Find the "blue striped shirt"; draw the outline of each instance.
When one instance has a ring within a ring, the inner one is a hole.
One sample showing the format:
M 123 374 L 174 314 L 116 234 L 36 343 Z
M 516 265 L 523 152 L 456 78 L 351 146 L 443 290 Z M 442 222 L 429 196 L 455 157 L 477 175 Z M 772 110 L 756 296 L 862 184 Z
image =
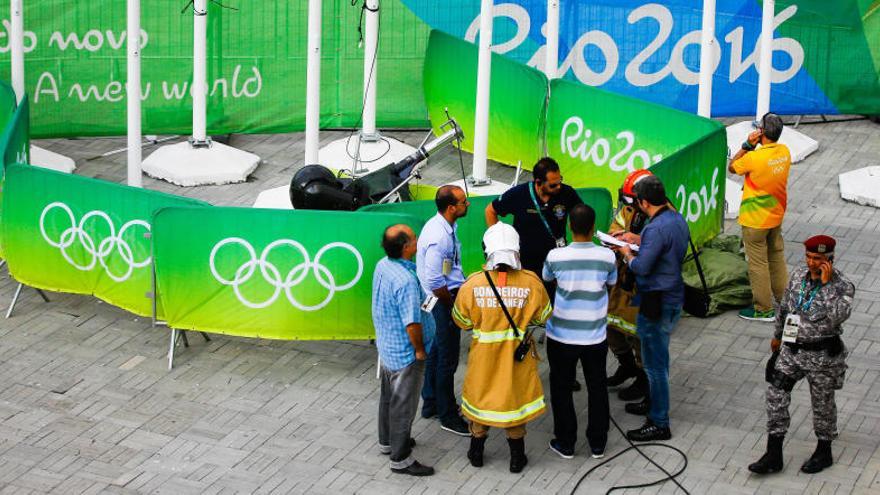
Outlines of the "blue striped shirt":
M 556 280 L 557 284 L 553 314 L 547 325 L 547 336 L 559 342 L 577 345 L 591 345 L 600 343 L 606 339 L 606 324 L 608 304 L 608 287 L 617 283 L 617 272 L 614 253 L 608 249 L 589 242 L 574 242 L 568 246 L 551 250 L 543 267 L 543 278 L 547 281 Z
M 421 304 L 425 297 L 417 278 L 415 264 L 405 259 L 390 259 L 386 257 L 378 262 L 374 272 L 372 290 L 372 315 L 376 336 L 376 344 L 382 364 L 389 371 L 396 371 L 411 365 L 415 360 L 415 350 L 410 341 L 406 328 L 410 324 L 419 322 L 422 326 L 422 338 L 426 352 L 430 351 L 435 336 L 435 323 L 432 315 L 421 310 Z

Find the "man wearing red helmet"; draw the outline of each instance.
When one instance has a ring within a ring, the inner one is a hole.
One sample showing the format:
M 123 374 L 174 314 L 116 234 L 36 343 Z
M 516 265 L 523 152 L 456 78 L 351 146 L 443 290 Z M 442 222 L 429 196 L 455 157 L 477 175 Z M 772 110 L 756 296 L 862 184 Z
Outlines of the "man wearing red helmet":
M 805 241 L 806 265 L 795 270 L 780 302 L 775 321 L 775 333 L 770 345 L 774 355 L 768 365 L 766 380 L 770 383 L 766 395 L 768 419 L 767 451 L 758 461 L 748 466 L 749 471 L 760 474 L 779 472 L 783 468 L 782 445 L 790 423 L 789 407 L 793 386 L 804 377 L 809 382 L 813 416 L 814 431 L 818 439 L 816 450 L 800 469 L 805 473 L 816 473 L 832 465 L 831 441 L 837 436 L 837 417 L 834 393 L 843 387 L 847 352 L 841 338 L 843 331 L 842 324 L 850 316 L 855 289 L 853 284 L 840 271 L 833 268 L 836 241 L 829 236 L 819 235 Z
M 636 414 L 646 414 L 649 406 L 648 389 L 648 380 L 642 366 L 640 343 L 636 330 L 637 306 L 631 305 L 635 294 L 635 277 L 618 252 L 617 256 L 618 284 L 610 289 L 609 299 L 607 340 L 610 349 L 619 363 L 617 370 L 608 379 L 608 387 L 618 387 L 631 377 L 636 379 L 630 386 L 618 391 L 618 397 L 625 401 L 642 401 L 634 404 L 626 404 L 627 411 Z M 619 191 L 618 205 L 609 230 L 611 235 L 633 241 L 633 237 L 640 234 L 649 217 L 637 207 L 634 185 L 646 177 L 653 175 L 649 170 L 639 169 L 627 175 Z

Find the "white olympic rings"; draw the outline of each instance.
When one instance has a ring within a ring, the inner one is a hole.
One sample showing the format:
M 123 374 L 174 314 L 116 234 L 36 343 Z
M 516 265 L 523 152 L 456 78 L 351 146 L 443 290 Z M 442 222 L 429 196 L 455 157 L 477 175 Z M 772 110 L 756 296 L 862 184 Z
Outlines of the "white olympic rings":
M 75 268 L 82 271 L 91 271 L 99 261 L 109 277 L 116 282 L 124 282 L 130 277 L 135 269 L 147 266 L 152 260 L 151 255 L 141 261 L 135 261 L 132 247 L 124 240 L 123 236 L 128 229 L 138 225 L 148 231 L 152 230 L 150 224 L 142 220 L 131 220 L 123 225 L 117 234 L 113 221 L 107 213 L 99 210 L 93 210 L 85 214 L 77 224 L 73 213 L 69 206 L 62 202 L 52 202 L 45 207 L 40 216 L 40 231 L 45 241 L 53 247 L 60 249 L 62 255 L 67 262 Z M 71 226 L 63 230 L 57 241 L 51 239 L 46 230 L 45 220 L 48 213 L 55 208 L 59 208 L 67 214 Z M 95 241 L 84 227 L 89 220 L 94 217 L 103 219 L 109 227 L 109 235 L 96 245 Z M 115 250 L 128 267 L 123 275 L 117 275 L 113 273 L 107 263 L 107 259 Z M 71 257 L 69 250 L 77 239 L 91 260 L 85 264 L 79 264 Z
M 348 243 L 340 242 L 332 242 L 322 247 L 317 253 L 312 261 L 304 246 L 295 240 L 279 239 L 266 246 L 258 258 L 254 247 L 247 241 L 236 236 L 220 240 L 211 250 L 209 262 L 211 273 L 220 284 L 232 286 L 238 300 L 245 306 L 255 309 L 264 308 L 274 303 L 282 291 L 293 306 L 303 311 L 314 311 L 322 309 L 331 301 L 336 292 L 346 290 L 354 286 L 361 278 L 364 266 L 362 257 L 358 250 Z M 337 285 L 334 277 L 330 270 L 320 262 L 322 255 L 334 248 L 341 248 L 350 251 L 357 261 L 357 273 L 347 284 Z M 215 260 L 219 249 L 231 244 L 241 245 L 248 253 L 249 259 L 239 266 L 232 280 L 225 278 L 218 272 Z M 310 269 L 320 285 L 329 291 L 326 297 L 319 303 L 311 306 L 300 303 L 291 293 L 291 289 L 301 283 L 308 276 Z M 278 246 L 290 246 L 302 255 L 303 261 L 291 269 L 283 279 L 277 267 L 267 260 L 270 252 Z M 240 287 L 252 277 L 258 267 L 264 280 L 274 288 L 272 295 L 263 302 L 252 302 L 242 294 Z

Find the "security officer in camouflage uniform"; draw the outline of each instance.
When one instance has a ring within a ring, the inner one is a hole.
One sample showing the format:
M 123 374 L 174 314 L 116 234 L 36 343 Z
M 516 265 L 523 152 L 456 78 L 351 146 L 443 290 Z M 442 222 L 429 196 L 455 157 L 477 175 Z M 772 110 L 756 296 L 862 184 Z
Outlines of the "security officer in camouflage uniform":
M 806 473 L 816 473 L 832 465 L 831 441 L 837 436 L 837 415 L 834 393 L 843 387 L 847 351 L 841 339 L 842 323 L 850 316 L 855 287 L 840 271 L 833 268 L 835 239 L 820 234 L 805 241 L 807 266 L 798 268 L 792 275 L 776 314 L 776 328 L 771 347 L 774 353 L 767 370 L 767 380 L 770 384 L 766 396 L 768 419 L 768 435 L 767 452 L 758 460 L 747 468 L 754 473 L 765 474 L 779 471 L 783 468 L 782 443 L 790 423 L 789 407 L 793 386 L 806 376 L 810 388 L 815 433 L 819 441 L 816 450 L 800 469 Z

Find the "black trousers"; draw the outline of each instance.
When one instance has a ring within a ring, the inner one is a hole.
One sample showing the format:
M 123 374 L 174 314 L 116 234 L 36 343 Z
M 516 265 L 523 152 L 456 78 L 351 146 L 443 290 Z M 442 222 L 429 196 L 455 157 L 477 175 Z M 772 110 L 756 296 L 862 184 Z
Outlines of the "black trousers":
M 572 383 L 575 379 L 577 362 L 580 361 L 583 369 L 588 397 L 588 421 L 586 436 L 591 448 L 605 448 L 609 427 L 609 401 L 607 389 L 606 360 L 608 349 L 607 341 L 592 345 L 574 345 L 562 343 L 547 337 L 547 352 L 550 369 L 551 404 L 554 421 L 554 436 L 564 449 L 573 449 L 577 439 L 577 414 L 574 407 Z

